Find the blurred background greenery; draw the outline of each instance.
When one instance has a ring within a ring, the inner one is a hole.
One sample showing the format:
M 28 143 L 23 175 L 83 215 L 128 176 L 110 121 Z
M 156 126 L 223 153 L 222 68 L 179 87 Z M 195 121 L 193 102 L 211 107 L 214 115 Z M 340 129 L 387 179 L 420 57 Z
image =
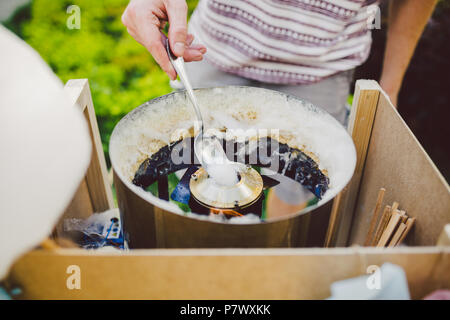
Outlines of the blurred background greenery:
M 70 79 L 88 78 L 92 94 L 105 154 L 109 163 L 108 146 L 110 135 L 116 123 L 129 111 L 150 99 L 169 93 L 171 90 L 168 77 L 159 67 L 145 48 L 135 41 L 127 32 L 121 21 L 121 16 L 129 0 L 74 0 L 66 1 L 44 0 L 34 0 L 18 9 L 10 19 L 6 21 L 5 25 L 38 51 L 42 57 L 64 83 Z M 65 11 L 69 5 L 78 5 L 81 9 L 81 29 L 75 29 L 71 30 L 66 27 L 66 22 L 69 16 Z M 188 0 L 190 15 L 199 0 Z
M 108 146 L 110 135 L 116 123 L 128 112 L 146 101 L 170 92 L 169 79 L 161 70 L 147 51 L 129 36 L 121 21 L 121 15 L 130 0 L 2 0 L 0 7 L 1 15 L 5 4 L 15 3 L 16 11 L 3 23 L 38 51 L 64 83 L 71 78 L 88 78 L 92 93 L 105 153 L 109 165 Z M 447 140 L 450 135 L 449 117 L 450 93 L 448 89 L 448 76 L 450 69 L 450 47 L 448 43 L 450 36 L 450 0 L 440 0 L 437 7 L 419 43 L 399 96 L 399 112 L 440 169 L 446 178 L 450 178 L 450 148 Z M 387 0 L 381 0 L 382 29 L 373 31 L 373 44 L 369 60 L 356 70 L 355 78 L 379 79 L 382 62 L 387 27 L 386 22 Z M 81 29 L 69 30 L 66 26 L 68 15 L 65 10 L 71 5 L 78 5 L 81 9 Z M 190 14 L 199 0 L 188 0 Z M 24 3 L 23 7 L 17 8 L 18 3 Z

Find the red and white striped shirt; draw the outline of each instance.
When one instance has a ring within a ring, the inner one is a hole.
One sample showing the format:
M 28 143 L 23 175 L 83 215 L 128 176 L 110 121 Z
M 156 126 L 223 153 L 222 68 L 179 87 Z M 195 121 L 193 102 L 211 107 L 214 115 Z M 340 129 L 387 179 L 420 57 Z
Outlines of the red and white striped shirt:
M 317 82 L 336 73 L 354 68 L 364 62 L 368 57 L 371 44 L 371 32 L 370 27 L 378 11 L 377 0 L 206 0 L 201 0 L 190 20 L 189 29 L 208 50 L 205 58 L 221 70 L 248 78 L 264 82 L 286 84 L 307 84 Z

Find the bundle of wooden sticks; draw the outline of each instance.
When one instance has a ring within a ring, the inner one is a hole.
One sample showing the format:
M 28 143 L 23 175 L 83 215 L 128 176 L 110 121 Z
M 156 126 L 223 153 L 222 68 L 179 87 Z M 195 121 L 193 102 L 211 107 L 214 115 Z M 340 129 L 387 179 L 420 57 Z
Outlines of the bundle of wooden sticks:
M 393 247 L 402 243 L 411 229 L 415 221 L 415 218 L 408 217 L 405 211 L 399 209 L 399 202 L 394 202 L 391 206 L 387 205 L 382 212 L 381 217 L 380 216 L 385 190 L 384 188 L 381 188 L 378 194 L 377 201 L 374 210 L 369 229 L 364 245 L 366 246 L 387 247 Z

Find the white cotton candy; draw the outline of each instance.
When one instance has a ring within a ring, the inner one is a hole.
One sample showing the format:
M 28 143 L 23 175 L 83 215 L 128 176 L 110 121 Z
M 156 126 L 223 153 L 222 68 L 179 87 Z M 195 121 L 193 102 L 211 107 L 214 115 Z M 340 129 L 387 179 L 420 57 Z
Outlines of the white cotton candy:
M 238 175 L 236 166 L 232 163 L 227 163 L 222 165 L 216 164 L 209 164 L 207 170 L 210 177 L 218 184 L 225 186 L 232 186 L 239 182 Z

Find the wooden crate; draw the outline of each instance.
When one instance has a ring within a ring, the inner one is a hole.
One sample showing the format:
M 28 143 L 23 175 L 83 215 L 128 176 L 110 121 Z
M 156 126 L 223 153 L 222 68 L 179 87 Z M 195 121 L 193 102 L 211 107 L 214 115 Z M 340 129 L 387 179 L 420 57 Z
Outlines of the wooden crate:
M 333 204 L 333 208 L 326 242 L 328 246 L 343 246 L 355 244 L 363 245 L 367 232 L 378 192 L 381 187 L 386 187 L 385 203 L 392 204 L 394 200 L 399 202 L 401 207 L 420 222 L 415 226 L 413 234 L 409 236 L 409 244 L 416 246 L 430 246 L 435 245 L 445 224 L 450 223 L 450 189 L 448 184 L 406 124 L 391 103 L 388 97 L 375 81 L 365 80 L 357 81 L 349 127 L 349 131 L 352 135 L 357 151 L 357 163 L 354 175 L 351 181 L 335 200 Z
M 450 220 L 450 188 L 378 85 L 375 81 L 361 80 L 357 82 L 349 128 L 357 148 L 357 165 L 354 177 L 334 202 L 325 244 L 329 248 L 286 249 L 153 249 L 106 253 L 79 249 L 37 249 L 25 254 L 12 268 L 7 283 L 10 288 L 19 287 L 22 293 L 16 298 L 37 299 L 305 299 L 323 299 L 330 295 L 330 284 L 334 281 L 366 274 L 369 266 L 392 262 L 405 269 L 412 298 L 420 298 L 435 289 L 450 288 L 450 226 L 444 227 Z M 87 80 L 72 80 L 65 87 L 71 94 L 74 102 L 84 109 L 91 126 L 91 132 L 96 152 L 86 177 L 65 216 L 80 216 L 82 212 L 104 211 L 112 206 L 112 199 Z M 382 248 L 361 247 L 367 231 L 379 187 L 387 188 L 387 201 L 398 200 L 409 215 L 417 218 L 416 228 L 409 238 L 410 247 Z M 79 267 L 81 288 L 71 289 L 66 285 L 71 276 L 71 266 Z
M 91 162 L 87 172 L 85 176 L 68 207 L 62 216 L 55 230 L 55 235 L 62 233 L 62 220 L 69 218 L 86 218 L 96 212 L 102 212 L 114 207 L 114 203 L 111 186 L 109 182 L 106 164 L 101 140 L 88 81 L 87 79 L 77 79 L 75 80 L 69 80 L 65 86 L 64 90 L 73 105 L 80 109 L 83 113 L 89 126 L 89 130 L 93 147 Z

